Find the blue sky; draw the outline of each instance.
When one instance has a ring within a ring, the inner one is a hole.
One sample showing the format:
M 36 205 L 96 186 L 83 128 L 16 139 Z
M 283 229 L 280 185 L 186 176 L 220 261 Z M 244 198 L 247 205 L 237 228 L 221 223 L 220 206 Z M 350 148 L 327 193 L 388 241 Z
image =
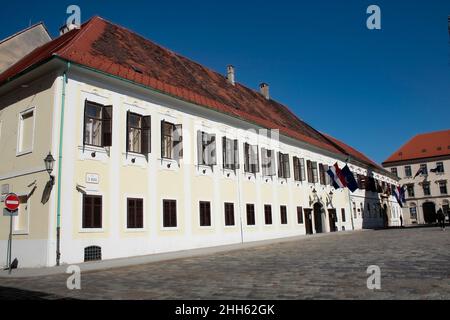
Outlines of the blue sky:
M 260 82 L 269 82 L 273 98 L 287 105 L 301 118 L 316 128 L 346 142 L 380 163 L 411 137 L 420 133 L 450 128 L 450 43 L 447 27 L 447 17 L 450 13 L 450 0 L 424 1 L 383 1 L 379 0 L 363 1 L 262 1 L 137 1 L 38 1 L 4 2 L 0 14 L 0 39 L 34 23 L 42 20 L 54 37 L 66 18 L 66 7 L 71 4 L 80 5 L 82 12 L 82 22 L 96 14 L 124 26 L 156 42 L 217 71 L 225 73 L 227 63 L 236 66 L 237 81 L 256 89 Z M 366 28 L 366 7 L 374 3 L 381 8 L 382 30 L 371 31 Z

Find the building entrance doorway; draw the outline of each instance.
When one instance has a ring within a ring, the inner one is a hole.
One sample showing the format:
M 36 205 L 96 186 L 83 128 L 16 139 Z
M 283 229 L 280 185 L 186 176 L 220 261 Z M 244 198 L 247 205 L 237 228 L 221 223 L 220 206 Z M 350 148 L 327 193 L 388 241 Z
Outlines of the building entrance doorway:
M 328 212 L 329 220 L 330 232 L 336 232 L 337 230 L 336 224 L 337 220 L 336 211 L 335 209 L 329 209 Z
M 316 203 L 314 206 L 314 215 L 315 229 L 316 233 L 323 233 L 323 229 L 322 216 L 323 207 L 320 203 Z
M 436 214 L 436 210 L 435 205 L 433 202 L 425 202 L 423 205 L 423 211 L 425 223 L 435 223 L 437 218 Z
M 310 235 L 313 234 L 312 219 L 312 210 L 310 209 L 304 209 L 305 220 L 305 224 L 306 234 Z

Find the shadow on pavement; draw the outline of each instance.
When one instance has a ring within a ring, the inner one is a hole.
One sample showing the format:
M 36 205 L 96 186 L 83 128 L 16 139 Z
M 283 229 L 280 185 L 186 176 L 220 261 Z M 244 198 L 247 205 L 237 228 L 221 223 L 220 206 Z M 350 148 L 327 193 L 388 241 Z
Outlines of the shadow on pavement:
M 64 300 L 75 300 L 75 299 L 63 297 L 46 293 L 26 290 L 0 286 L 0 300 L 4 301 L 7 300 Z

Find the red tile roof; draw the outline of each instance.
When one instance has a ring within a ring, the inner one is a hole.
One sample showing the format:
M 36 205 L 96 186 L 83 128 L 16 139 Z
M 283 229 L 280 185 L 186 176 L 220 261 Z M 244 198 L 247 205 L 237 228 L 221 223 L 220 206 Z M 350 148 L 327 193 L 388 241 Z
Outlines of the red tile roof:
M 386 160 L 382 163 L 385 165 L 393 162 L 413 160 L 420 159 L 450 155 L 450 130 L 443 130 L 445 131 L 440 131 L 422 134 L 415 136 L 394 153 Z
M 184 57 L 160 46 L 124 28 L 111 23 L 99 17 L 95 17 L 82 25 L 79 30 L 73 30 L 34 51 L 0 75 L 0 85 L 35 65 L 46 61 L 54 56 L 82 65 L 146 86 L 177 98 L 245 120 L 269 129 L 279 129 L 281 133 L 309 144 L 339 154 L 345 154 L 345 150 L 351 150 L 356 158 L 371 166 L 376 164 L 360 153 L 346 145 L 344 149 L 337 142 L 322 134 L 300 119 L 287 107 L 271 99 L 267 100 L 263 95 L 238 83 L 233 87 L 224 76 Z

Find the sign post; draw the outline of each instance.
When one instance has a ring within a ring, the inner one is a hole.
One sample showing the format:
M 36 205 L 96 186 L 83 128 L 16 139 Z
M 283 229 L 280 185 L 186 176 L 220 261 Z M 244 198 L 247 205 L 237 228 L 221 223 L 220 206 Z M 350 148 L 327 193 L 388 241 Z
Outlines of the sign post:
M 8 242 L 7 255 L 7 266 L 9 270 L 9 274 L 11 274 L 12 268 L 12 234 L 13 216 L 17 216 L 19 204 L 20 204 L 19 197 L 15 194 L 11 193 L 6 196 L 4 203 L 5 201 L 5 215 L 10 217 L 10 230 Z

